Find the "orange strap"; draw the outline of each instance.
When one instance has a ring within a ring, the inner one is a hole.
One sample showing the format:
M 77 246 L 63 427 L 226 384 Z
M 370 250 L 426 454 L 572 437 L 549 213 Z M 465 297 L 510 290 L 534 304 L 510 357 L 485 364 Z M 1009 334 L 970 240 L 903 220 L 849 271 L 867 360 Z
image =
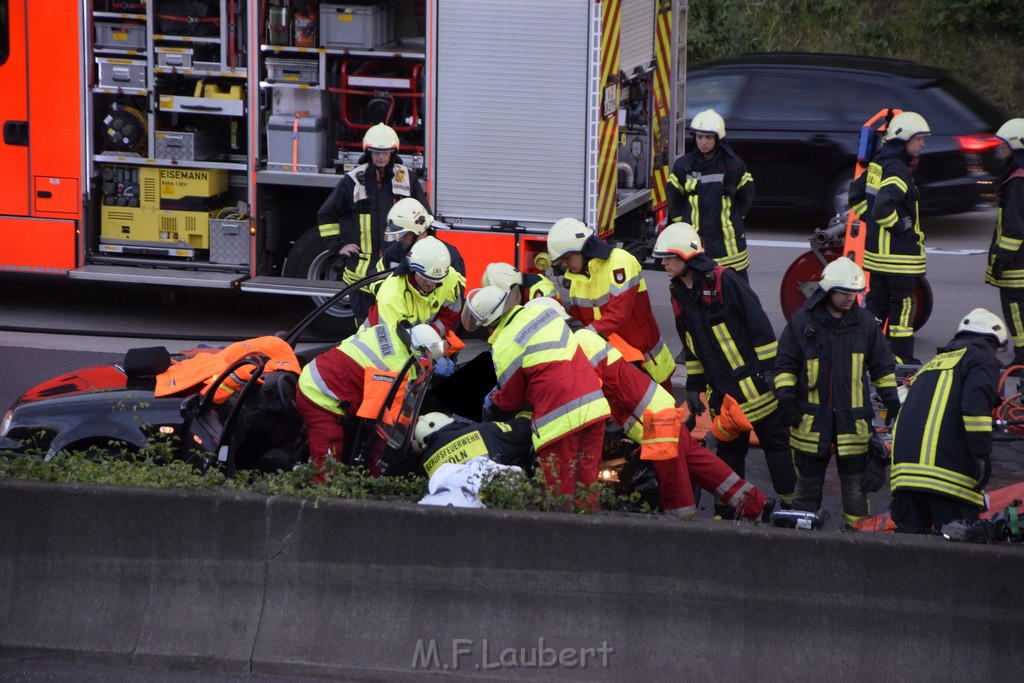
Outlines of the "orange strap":
M 644 358 L 642 352 L 629 344 L 616 333 L 608 337 L 608 343 L 618 350 L 626 361 L 631 363 L 636 362 L 643 362 Z
M 682 409 L 674 407 L 662 409 L 656 412 L 649 409 L 643 411 L 643 434 L 641 442 L 641 460 L 665 460 L 678 457 L 678 441 L 682 420 Z
M 388 394 L 398 377 L 398 371 L 380 370 L 372 367 L 364 367 L 363 399 L 356 413 L 358 417 L 376 420 L 386 399 Z M 394 424 L 395 407 L 401 406 L 405 391 L 404 383 L 398 390 L 392 403 L 384 413 L 384 419 L 387 424 Z

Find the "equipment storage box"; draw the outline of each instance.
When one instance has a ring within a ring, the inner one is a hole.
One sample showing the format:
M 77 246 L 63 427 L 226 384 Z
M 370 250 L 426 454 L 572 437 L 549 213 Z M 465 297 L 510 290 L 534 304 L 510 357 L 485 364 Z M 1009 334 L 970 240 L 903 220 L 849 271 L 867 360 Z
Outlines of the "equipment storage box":
M 316 173 L 327 165 L 327 133 L 326 118 L 321 116 L 302 116 L 298 117 L 279 115 L 270 117 L 268 124 L 268 170 L 307 172 Z M 298 129 L 293 144 L 293 137 L 297 122 Z
M 319 61 L 304 59 L 287 59 L 269 58 L 265 60 L 267 71 L 267 82 L 273 84 L 283 83 L 288 84 L 307 84 L 314 85 L 319 83 Z
M 210 224 L 210 248 L 209 261 L 216 264 L 231 265 L 248 265 L 250 261 L 250 228 L 248 220 L 211 219 Z
M 394 42 L 394 5 L 392 0 L 365 4 L 320 4 L 320 47 L 329 48 L 343 48 L 370 49 Z
M 145 48 L 146 42 L 146 26 L 139 24 L 123 24 L 112 22 L 96 21 L 95 26 L 95 47 L 102 49 L 114 49 L 141 50 Z
M 179 249 L 209 249 L 209 236 L 210 218 L 207 212 L 178 211 L 110 206 L 101 206 L 100 244 L 146 246 Z
M 155 131 L 155 151 L 154 158 L 184 160 L 204 160 L 216 154 L 217 150 L 216 138 L 212 130 L 206 129 L 198 129 L 190 131 Z
M 142 61 L 96 57 L 98 68 L 98 79 L 100 87 L 143 89 L 147 88 L 147 63 Z
M 156 67 L 189 69 L 195 71 L 201 71 L 216 72 L 221 70 L 217 50 L 212 45 L 197 45 L 192 47 L 179 48 L 175 47 L 157 46 L 155 49 Z

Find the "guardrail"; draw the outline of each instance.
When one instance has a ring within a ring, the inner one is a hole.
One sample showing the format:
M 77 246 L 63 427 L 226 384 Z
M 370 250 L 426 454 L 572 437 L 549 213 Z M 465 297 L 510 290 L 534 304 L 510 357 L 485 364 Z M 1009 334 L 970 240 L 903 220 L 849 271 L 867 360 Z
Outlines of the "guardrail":
M 310 675 L 366 681 L 422 680 L 429 677 L 567 681 L 783 678 L 790 680 L 1001 679 L 1017 676 L 1024 658 L 1015 643 L 1024 619 L 1019 584 L 1024 548 L 1004 546 L 966 546 L 934 539 L 787 530 L 711 521 L 686 522 L 653 516 L 584 515 L 427 508 L 407 503 L 327 500 L 315 503 L 287 497 L 49 484 L 0 481 L 0 654 L 276 675 Z

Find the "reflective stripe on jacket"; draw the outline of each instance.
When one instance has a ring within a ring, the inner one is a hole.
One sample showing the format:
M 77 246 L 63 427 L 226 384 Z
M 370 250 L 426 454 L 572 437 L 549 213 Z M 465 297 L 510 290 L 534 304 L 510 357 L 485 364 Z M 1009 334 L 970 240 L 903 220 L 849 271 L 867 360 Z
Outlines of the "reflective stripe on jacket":
M 849 198 L 851 208 L 866 226 L 864 261 L 864 270 L 895 275 L 920 275 L 926 273 L 925 237 L 919 223 L 918 208 L 919 193 L 908 167 L 911 158 L 905 153 L 905 143 L 890 143 L 883 146 L 865 172 L 850 185 Z M 912 220 L 912 227 L 904 231 L 903 224 L 905 218 Z
M 426 438 L 426 447 L 421 459 L 425 472 L 429 477 L 442 464 L 462 464 L 475 457 L 484 456 L 500 464 L 528 468 L 532 456 L 531 433 L 529 413 L 521 413 L 509 421 L 476 423 L 458 420 L 438 430 Z
M 332 249 L 348 244 L 356 244 L 360 252 L 346 259 L 341 279 L 349 285 L 366 276 L 382 256 L 383 234 L 387 225 L 387 214 L 395 203 L 406 196 L 416 198 L 429 210 L 428 201 L 417 178 L 395 155 L 393 163 L 382 170 L 378 184 L 377 170 L 364 153 L 360 164 L 344 175 L 320 209 L 317 217 L 320 236 L 331 241 Z
M 916 375 L 893 431 L 891 491 L 913 490 L 942 495 L 981 507 L 983 496 L 975 487 L 976 460 L 980 456 L 989 457 L 992 449 L 992 411 L 998 403 L 999 364 L 993 348 L 981 337 L 972 335 L 954 340 L 947 348 L 922 367 Z
M 597 376 L 566 324 L 554 310 L 541 307 L 526 309 L 518 305 L 505 316 L 489 338 L 499 389 L 493 396 L 495 406 L 511 412 L 529 404 L 533 410 L 533 446 L 538 449 L 592 423 L 606 419 L 610 413 Z
M 985 276 L 985 283 L 1001 288 L 1024 289 L 1024 208 L 1024 169 L 1013 163 L 1002 181 L 999 192 L 996 226 L 989 251 L 988 265 Z M 994 278 L 992 274 L 992 265 L 997 260 L 1004 262 L 1003 271 L 1000 278 Z M 1014 331 L 1024 328 L 1024 320 L 1018 318 L 1016 326 L 1008 319 L 1007 322 Z M 1014 346 L 1024 346 L 1024 340 L 1014 337 Z
M 856 305 L 841 318 L 834 318 L 826 309 L 825 292 L 819 290 L 790 320 L 780 338 L 775 378 L 779 400 L 798 401 L 802 414 L 801 423 L 790 430 L 790 443 L 793 449 L 812 455 L 826 455 L 835 437 L 839 457 L 861 455 L 867 452 L 874 414 L 870 398 L 869 375 L 884 403 L 890 405 L 898 402 L 894 370 L 894 357 L 874 317 L 864 309 Z
M 438 286 L 430 292 L 425 294 L 416 287 L 413 274 L 407 272 L 395 272 L 383 281 L 376 293 L 376 313 L 367 318 L 366 324 L 385 324 L 394 325 L 403 320 L 409 321 L 413 325 L 424 323 L 434 326 L 442 337 L 457 326 L 463 303 L 462 293 L 465 282 L 464 277 L 451 267 L 448 273 Z
M 754 194 L 754 180 L 741 159 L 719 144 L 712 159 L 707 160 L 699 150 L 694 150 L 676 160 L 666 186 L 669 222 L 684 221 L 690 223 L 699 234 L 706 253 L 719 264 L 743 270 L 750 266 L 743 219 L 753 204 Z
M 566 273 L 565 277 L 569 282 L 569 314 L 606 338 L 617 332 L 627 343 L 644 353 L 644 369 L 658 382 L 668 379 L 675 370 L 674 358 L 662 337 L 651 308 L 647 285 L 642 276 L 640 263 L 627 251 L 597 242 L 597 253 L 602 255 L 589 258 L 586 272 L 578 274 Z
M 764 373 L 773 371 L 778 346 L 773 328 L 756 295 L 747 282 L 731 268 L 721 273 L 721 302 L 715 297 L 706 303 L 702 295 L 705 275 L 711 275 L 713 271 L 697 271 L 694 287 L 687 287 L 680 278 L 672 278 L 670 288 L 677 325 L 684 334 L 689 352 L 686 365 L 687 391 L 706 391 L 710 409 L 717 411 L 725 394 L 733 395 L 752 424 L 774 412 L 777 406 L 775 395 L 764 379 Z M 713 262 L 707 258 L 699 267 L 713 266 Z
M 603 390 L 608 401 L 613 420 L 622 427 L 628 438 L 639 444 L 643 435 L 643 416 L 645 410 L 659 411 L 676 406 L 674 397 L 647 375 L 623 359 L 622 354 L 591 330 L 582 329 L 575 332 L 574 336 L 601 380 Z
M 329 412 L 340 415 L 354 414 L 363 395 L 364 369 L 369 367 L 384 371 L 399 372 L 411 353 L 392 325 L 378 325 L 373 327 L 361 329 L 338 346 L 319 355 L 304 368 L 298 382 L 299 390 L 312 402 Z M 415 379 L 417 369 L 414 364 L 405 380 Z

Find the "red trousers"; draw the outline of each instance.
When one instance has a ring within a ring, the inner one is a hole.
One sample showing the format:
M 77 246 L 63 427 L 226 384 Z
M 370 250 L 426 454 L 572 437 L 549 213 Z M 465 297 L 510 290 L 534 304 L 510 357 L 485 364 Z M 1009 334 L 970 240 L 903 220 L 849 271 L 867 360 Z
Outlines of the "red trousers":
M 332 453 L 335 459 L 341 461 L 344 444 L 344 430 L 341 422 L 343 418 L 324 409 L 309 400 L 301 391 L 296 391 L 296 407 L 307 427 L 307 437 L 311 463 L 317 468 L 322 468 L 328 453 Z
M 604 441 L 604 421 L 601 420 L 571 432 L 563 437 L 545 445 L 538 450 L 538 460 L 544 474 L 547 489 L 575 498 L 577 494 L 577 483 L 587 487 L 598 481 Z M 589 495 L 578 504 L 591 509 L 596 508 L 596 496 Z
M 714 495 L 716 499 L 737 509 L 742 516 L 752 520 L 759 518 L 767 497 L 741 477 L 711 451 L 699 444 L 685 427 L 681 426 L 678 445 L 678 457 L 666 460 L 652 461 L 659 485 L 662 507 L 666 512 L 676 512 L 682 514 L 697 513 L 691 481 Z

